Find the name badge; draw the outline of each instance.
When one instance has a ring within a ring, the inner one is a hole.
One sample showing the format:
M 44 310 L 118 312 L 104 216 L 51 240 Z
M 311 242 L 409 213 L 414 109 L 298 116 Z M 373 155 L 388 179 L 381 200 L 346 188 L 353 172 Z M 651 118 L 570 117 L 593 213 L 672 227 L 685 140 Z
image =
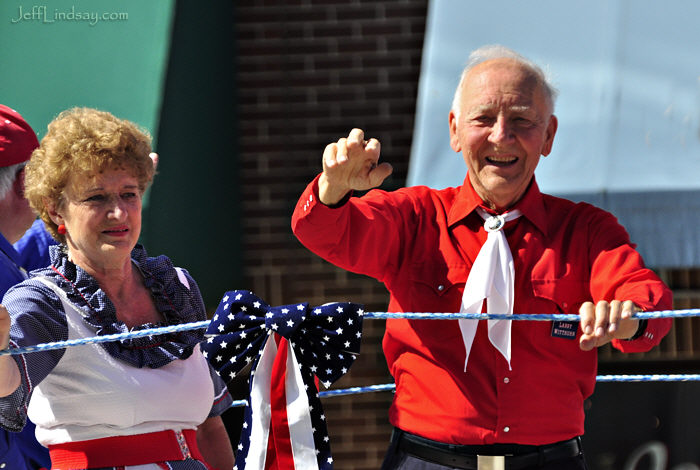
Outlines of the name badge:
M 575 339 L 579 325 L 577 322 L 555 321 L 552 323 L 551 336 L 555 337 L 567 339 Z

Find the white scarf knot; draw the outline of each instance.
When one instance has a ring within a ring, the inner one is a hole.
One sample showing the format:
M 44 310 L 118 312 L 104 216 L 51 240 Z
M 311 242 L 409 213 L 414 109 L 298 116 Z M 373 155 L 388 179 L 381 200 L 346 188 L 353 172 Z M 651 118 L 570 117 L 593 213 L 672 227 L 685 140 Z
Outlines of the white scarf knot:
M 460 313 L 481 313 L 484 299 L 487 303 L 487 313 L 513 314 L 514 294 L 514 265 L 509 245 L 502 230 L 506 223 L 521 216 L 521 211 L 515 210 L 499 215 L 491 215 L 481 208 L 477 208 L 477 212 L 485 220 L 484 227 L 488 233 L 487 240 L 481 248 L 474 262 L 465 285 L 461 306 Z M 488 336 L 491 344 L 504 356 L 511 370 L 511 320 L 488 320 Z M 474 340 L 479 320 L 460 319 L 459 324 L 466 352 L 464 370 L 466 370 L 471 348 Z

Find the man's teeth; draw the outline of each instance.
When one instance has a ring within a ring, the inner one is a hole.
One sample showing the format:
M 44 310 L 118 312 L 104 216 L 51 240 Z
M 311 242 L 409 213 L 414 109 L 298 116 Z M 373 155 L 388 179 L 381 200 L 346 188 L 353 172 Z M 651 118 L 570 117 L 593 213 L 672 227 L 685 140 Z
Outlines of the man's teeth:
M 502 156 L 504 157 L 496 156 L 491 156 L 486 159 L 493 162 L 506 163 L 512 162 L 516 160 L 516 158 L 512 157 L 508 157 Z

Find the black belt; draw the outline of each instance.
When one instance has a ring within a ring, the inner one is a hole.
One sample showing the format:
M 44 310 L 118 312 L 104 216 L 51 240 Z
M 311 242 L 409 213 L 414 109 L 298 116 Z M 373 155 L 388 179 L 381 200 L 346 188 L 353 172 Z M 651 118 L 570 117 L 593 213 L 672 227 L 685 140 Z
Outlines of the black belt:
M 577 457 L 582 454 L 582 447 L 579 437 L 552 444 L 539 446 L 519 445 L 503 445 L 499 444 L 488 446 L 452 445 L 426 439 L 397 429 L 392 439 L 399 440 L 396 444 L 401 451 L 423 460 L 449 467 L 470 470 L 478 470 L 478 456 L 504 456 L 505 470 L 517 470 L 535 467 L 558 460 Z

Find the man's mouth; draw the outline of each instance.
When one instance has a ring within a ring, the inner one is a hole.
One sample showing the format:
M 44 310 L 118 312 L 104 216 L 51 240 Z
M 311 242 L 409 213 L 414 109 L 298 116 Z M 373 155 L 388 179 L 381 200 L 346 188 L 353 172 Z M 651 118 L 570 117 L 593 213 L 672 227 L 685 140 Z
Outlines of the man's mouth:
M 486 157 L 486 161 L 491 164 L 499 166 L 508 166 L 514 163 L 518 160 L 518 157 L 510 155 L 506 156 L 491 155 L 491 156 Z

